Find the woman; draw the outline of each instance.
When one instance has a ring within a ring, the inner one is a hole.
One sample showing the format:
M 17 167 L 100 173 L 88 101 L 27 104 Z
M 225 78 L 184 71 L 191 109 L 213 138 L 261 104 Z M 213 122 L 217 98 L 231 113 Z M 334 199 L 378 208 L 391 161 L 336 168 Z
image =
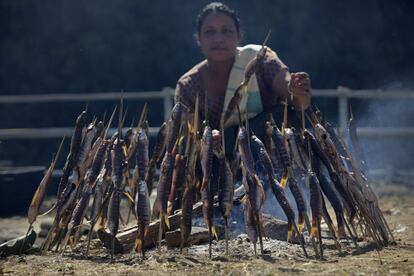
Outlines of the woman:
M 194 106 L 196 95 L 199 95 L 201 115 L 205 114 L 204 105 L 207 100 L 207 118 L 212 128 L 220 129 L 220 121 L 235 90 L 244 78 L 244 70 L 250 60 L 254 58 L 262 46 L 256 45 L 249 45 L 237 48 L 241 38 L 240 21 L 235 11 L 220 2 L 214 2 L 207 5 L 199 14 L 196 21 L 196 36 L 197 42 L 206 59 L 195 66 L 181 77 L 177 83 L 175 99 L 192 110 Z M 273 51 L 267 48 L 264 59 L 258 65 L 256 73 L 252 76 L 247 89 L 248 93 L 243 93 L 244 97 L 240 104 L 241 113 L 247 113 L 251 127 L 258 137 L 263 136 L 264 123 L 272 112 L 277 124 L 281 122 L 283 111 L 282 102 L 288 100 L 297 111 L 305 110 L 310 105 L 310 80 L 307 73 L 289 73 L 287 66 L 283 63 Z M 234 141 L 237 121 L 237 114 L 233 114 L 234 118 L 225 125 L 226 145 L 228 139 Z

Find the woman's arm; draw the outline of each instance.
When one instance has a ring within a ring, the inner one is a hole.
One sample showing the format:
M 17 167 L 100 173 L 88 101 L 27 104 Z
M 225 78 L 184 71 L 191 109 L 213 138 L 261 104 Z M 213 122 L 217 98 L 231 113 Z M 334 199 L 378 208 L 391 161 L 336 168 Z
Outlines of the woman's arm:
M 283 69 L 278 72 L 273 80 L 272 84 L 272 88 L 273 92 L 278 94 L 282 99 L 286 99 L 293 104 L 296 110 L 301 111 L 307 109 L 310 104 L 311 100 L 311 92 L 310 79 L 308 74 L 304 72 L 294 73 L 289 73 L 288 69 Z
M 275 100 L 278 98 L 283 101 L 288 99 L 289 103 L 293 104 L 296 110 L 300 111 L 305 109 L 310 105 L 311 97 L 310 89 L 311 91 L 309 75 L 303 72 L 297 73 L 290 73 L 288 68 L 280 59 L 275 52 L 268 48 L 268 50 L 262 64 L 260 65 L 259 76 L 274 96 L 267 94 L 266 98 L 271 104 L 275 104 Z

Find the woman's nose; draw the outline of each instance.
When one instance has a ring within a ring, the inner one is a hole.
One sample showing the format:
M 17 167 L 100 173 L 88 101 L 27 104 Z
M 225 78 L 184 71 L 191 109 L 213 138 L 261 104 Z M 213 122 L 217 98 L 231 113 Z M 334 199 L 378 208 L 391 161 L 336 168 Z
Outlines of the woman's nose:
M 224 35 L 220 32 L 216 32 L 214 36 L 213 37 L 213 41 L 216 42 L 222 42 L 224 39 Z

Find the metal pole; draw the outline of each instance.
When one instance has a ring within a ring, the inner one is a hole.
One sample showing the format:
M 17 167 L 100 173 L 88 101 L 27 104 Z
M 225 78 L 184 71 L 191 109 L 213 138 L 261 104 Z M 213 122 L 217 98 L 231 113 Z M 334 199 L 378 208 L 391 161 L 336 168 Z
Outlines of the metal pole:
M 339 131 L 343 138 L 344 137 L 345 137 L 346 130 L 348 117 L 348 95 L 347 91 L 343 90 L 339 90 L 338 101 L 338 113 L 339 127 Z
M 163 96 L 164 114 L 164 120 L 167 121 L 168 121 L 170 113 L 173 107 L 173 101 L 172 99 L 173 91 L 172 89 L 168 87 L 164 87 L 162 91 Z

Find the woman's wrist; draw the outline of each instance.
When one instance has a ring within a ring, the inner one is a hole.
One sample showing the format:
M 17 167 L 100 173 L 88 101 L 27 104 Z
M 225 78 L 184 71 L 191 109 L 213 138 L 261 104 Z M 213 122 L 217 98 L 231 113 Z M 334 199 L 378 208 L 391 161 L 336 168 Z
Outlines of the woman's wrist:
M 309 107 L 311 100 L 311 92 L 309 89 L 308 92 L 306 94 L 294 95 L 293 96 L 293 104 L 296 110 L 300 111 L 305 110 Z

